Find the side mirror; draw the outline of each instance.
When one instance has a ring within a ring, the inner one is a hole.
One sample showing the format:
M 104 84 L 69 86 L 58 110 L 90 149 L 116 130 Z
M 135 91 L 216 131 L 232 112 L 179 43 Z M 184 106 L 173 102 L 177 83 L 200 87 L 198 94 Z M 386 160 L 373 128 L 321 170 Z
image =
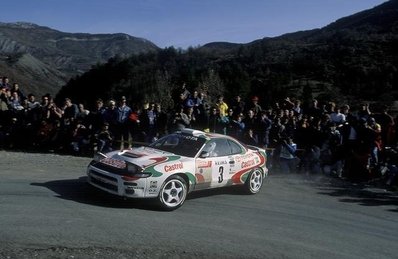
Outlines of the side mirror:
M 208 158 L 210 155 L 210 153 L 206 151 L 202 151 L 199 156 L 201 158 Z

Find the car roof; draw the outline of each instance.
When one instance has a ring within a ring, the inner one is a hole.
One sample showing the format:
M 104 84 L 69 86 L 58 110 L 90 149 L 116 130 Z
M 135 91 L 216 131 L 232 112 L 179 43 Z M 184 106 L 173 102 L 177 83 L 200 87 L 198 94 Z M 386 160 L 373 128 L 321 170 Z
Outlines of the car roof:
M 237 142 L 240 142 L 229 136 L 217 133 L 210 133 L 194 129 L 186 128 L 179 131 L 177 131 L 183 134 L 191 135 L 195 137 L 199 137 L 204 138 L 207 140 L 209 140 L 213 138 L 225 138 L 233 140 Z

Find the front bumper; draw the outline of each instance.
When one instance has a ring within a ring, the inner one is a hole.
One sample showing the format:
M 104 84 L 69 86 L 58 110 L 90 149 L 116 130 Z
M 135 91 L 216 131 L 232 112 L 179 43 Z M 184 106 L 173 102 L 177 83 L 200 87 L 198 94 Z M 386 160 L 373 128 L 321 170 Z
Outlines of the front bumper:
M 89 165 L 87 169 L 88 183 L 97 188 L 117 196 L 132 198 L 145 198 L 146 188 L 147 182 L 145 178 L 141 178 L 132 180 L 127 180 L 123 179 L 123 175 L 116 174 L 99 168 L 93 165 Z

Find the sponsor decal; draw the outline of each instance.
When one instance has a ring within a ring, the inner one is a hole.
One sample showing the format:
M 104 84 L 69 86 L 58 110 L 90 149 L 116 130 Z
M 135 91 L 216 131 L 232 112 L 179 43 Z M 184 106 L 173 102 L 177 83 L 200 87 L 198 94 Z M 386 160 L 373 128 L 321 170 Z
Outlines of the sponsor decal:
M 205 182 L 205 179 L 203 175 L 201 174 L 195 174 L 196 180 L 197 183 L 201 183 Z
M 234 159 L 231 158 L 230 161 L 230 169 L 234 168 L 236 164 Z
M 209 166 L 208 168 L 200 168 L 198 172 L 195 173 L 196 182 L 198 183 L 202 183 L 211 180 L 212 170 Z
M 152 173 L 152 177 L 159 177 L 163 175 L 164 171 L 164 167 L 163 166 L 159 166 L 160 171 L 156 170 L 155 167 L 156 165 L 157 167 L 159 163 L 164 162 L 169 162 L 177 160 L 181 158 L 180 156 L 166 156 L 168 157 L 164 157 L 154 158 L 159 161 L 155 162 L 157 163 L 152 164 L 145 169 L 146 172 Z
M 255 164 L 251 166 L 249 166 L 235 173 L 231 178 L 233 183 L 244 183 L 248 175 L 252 169 L 257 167 L 261 167 L 265 165 L 266 159 L 265 157 L 258 154 L 253 154 L 259 158 L 259 164 Z
M 244 168 L 250 167 L 256 164 L 255 160 L 253 159 L 248 161 L 242 162 L 241 167 Z
M 215 161 L 215 165 L 220 166 L 220 165 L 224 165 L 228 164 L 227 161 Z
M 151 194 L 153 194 L 157 192 L 157 188 L 152 188 L 154 189 L 148 189 L 148 193 Z
M 210 168 L 212 165 L 212 161 L 198 161 L 198 168 Z
M 133 189 L 140 190 L 144 190 L 144 187 L 132 186 L 126 186 L 126 189 Z
M 121 169 L 125 169 L 126 167 L 126 162 L 122 160 L 112 159 L 114 158 L 106 157 L 108 158 L 104 158 L 100 160 L 101 163 L 109 165 L 113 167 Z
M 190 140 L 197 141 L 198 139 L 199 138 L 194 136 L 188 135 L 183 135 L 180 137 Z
M 179 170 L 183 169 L 183 165 L 180 161 L 180 163 L 176 163 L 171 165 L 166 165 L 164 166 L 164 170 L 165 172 L 169 172 L 177 170 Z
M 150 185 L 149 188 L 157 188 L 157 181 L 150 181 Z
M 255 155 L 257 154 L 252 153 L 248 153 L 240 156 L 237 156 L 235 160 L 236 160 L 237 163 L 239 163 L 246 160 L 252 159 L 257 156 Z

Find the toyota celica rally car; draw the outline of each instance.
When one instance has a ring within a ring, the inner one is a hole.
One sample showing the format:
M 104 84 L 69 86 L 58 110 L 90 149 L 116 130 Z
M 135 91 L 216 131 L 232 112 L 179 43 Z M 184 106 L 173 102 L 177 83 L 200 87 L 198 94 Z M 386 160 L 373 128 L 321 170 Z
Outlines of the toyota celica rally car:
M 165 210 L 174 210 L 183 204 L 189 192 L 199 190 L 235 185 L 241 185 L 247 193 L 252 194 L 258 193 L 268 172 L 266 165 L 266 154 L 264 149 L 245 145 L 233 138 L 225 135 L 207 133 L 197 130 L 185 129 L 165 136 L 150 145 L 120 151 L 113 151 L 106 154 L 97 153 L 87 168 L 88 182 L 93 186 L 109 193 L 126 198 L 156 198 L 161 208 Z

